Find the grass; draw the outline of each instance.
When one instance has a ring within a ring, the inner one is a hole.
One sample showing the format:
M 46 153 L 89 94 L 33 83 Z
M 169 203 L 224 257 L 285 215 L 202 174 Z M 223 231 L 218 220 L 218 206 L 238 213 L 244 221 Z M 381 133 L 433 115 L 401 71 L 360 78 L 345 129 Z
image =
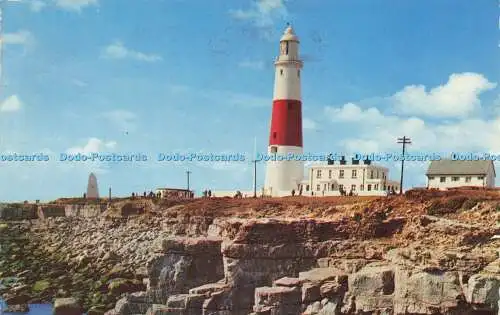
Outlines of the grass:
M 33 291 L 38 292 L 42 292 L 49 288 L 50 286 L 50 282 L 47 280 L 39 280 L 41 281 L 37 281 L 33 286 Z

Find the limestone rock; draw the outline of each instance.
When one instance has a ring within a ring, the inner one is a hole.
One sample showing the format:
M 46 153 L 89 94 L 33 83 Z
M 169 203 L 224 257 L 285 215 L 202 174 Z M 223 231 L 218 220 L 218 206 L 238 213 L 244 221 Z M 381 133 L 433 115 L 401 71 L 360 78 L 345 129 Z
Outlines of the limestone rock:
M 475 274 L 469 278 L 466 297 L 468 302 L 472 304 L 477 307 L 482 308 L 486 310 L 494 310 L 497 306 L 499 300 L 500 280 L 500 275 L 482 274 Z
M 55 299 L 54 304 L 53 314 L 56 315 L 81 315 L 83 314 L 83 310 L 82 308 L 76 300 L 77 299 L 71 298 L 57 298 L 59 299 Z
M 299 312 L 301 304 L 301 293 L 298 288 L 280 287 L 260 287 L 255 290 L 255 302 L 254 311 L 258 311 L 262 309 L 262 308 L 271 307 L 273 308 L 273 313 L 278 314 L 295 314 Z

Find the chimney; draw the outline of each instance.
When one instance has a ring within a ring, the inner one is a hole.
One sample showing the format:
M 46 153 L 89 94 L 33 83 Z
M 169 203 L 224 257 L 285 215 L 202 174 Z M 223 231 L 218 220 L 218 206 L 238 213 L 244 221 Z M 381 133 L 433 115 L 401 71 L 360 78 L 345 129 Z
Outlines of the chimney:
M 352 165 L 359 165 L 359 163 L 360 161 L 356 159 L 353 158 L 352 161 Z
M 345 156 L 342 156 L 340 161 L 340 165 L 345 165 L 346 163 Z
M 334 159 L 333 159 L 329 157 L 327 159 L 327 165 L 334 165 Z

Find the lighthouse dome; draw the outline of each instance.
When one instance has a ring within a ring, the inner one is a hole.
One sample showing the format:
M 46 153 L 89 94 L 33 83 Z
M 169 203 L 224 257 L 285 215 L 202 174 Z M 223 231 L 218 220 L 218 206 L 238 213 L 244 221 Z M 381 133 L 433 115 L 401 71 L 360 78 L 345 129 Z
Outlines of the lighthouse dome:
M 294 41 L 298 42 L 299 41 L 297 36 L 295 34 L 292 27 L 289 25 L 285 31 L 282 37 L 281 37 L 280 41 Z

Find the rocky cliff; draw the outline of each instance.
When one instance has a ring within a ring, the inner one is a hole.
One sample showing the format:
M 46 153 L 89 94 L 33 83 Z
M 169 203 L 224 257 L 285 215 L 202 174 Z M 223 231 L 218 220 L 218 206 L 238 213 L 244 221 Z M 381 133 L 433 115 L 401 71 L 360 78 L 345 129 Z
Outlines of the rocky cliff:
M 155 204 L 152 208 L 139 206 L 143 211 L 132 217 L 111 217 L 106 213 L 94 218 L 67 217 L 38 220 L 22 225 L 30 240 L 25 246 L 34 248 L 31 256 L 43 257 L 44 272 L 29 274 L 23 271 L 34 263 L 32 258 L 22 266 L 15 266 L 15 260 L 3 258 L 1 266 L 9 265 L 14 271 L 3 272 L 3 277 L 16 277 L 15 284 L 9 283 L 3 290 L 8 301 L 27 302 L 31 299 L 48 300 L 54 297 L 74 296 L 95 315 L 111 308 L 106 314 L 211 314 L 216 315 L 285 314 L 499 314 L 500 265 L 499 246 L 500 195 L 496 192 L 453 192 L 411 192 L 403 197 L 373 199 L 369 198 L 293 198 L 258 200 L 204 199 L 178 205 Z M 22 249 L 13 242 L 8 250 L 9 254 L 22 253 Z M 9 223 L 10 230 L 18 223 Z

